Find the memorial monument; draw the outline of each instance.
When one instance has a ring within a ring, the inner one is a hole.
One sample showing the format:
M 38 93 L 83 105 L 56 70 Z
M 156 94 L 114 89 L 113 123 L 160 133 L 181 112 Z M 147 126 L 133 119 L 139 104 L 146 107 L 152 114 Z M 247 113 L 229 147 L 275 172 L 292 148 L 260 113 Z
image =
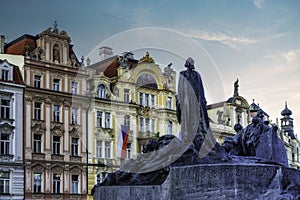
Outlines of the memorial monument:
M 193 58 L 188 58 L 185 63 L 186 70 L 180 72 L 178 87 L 177 105 L 177 117 L 181 127 L 181 139 L 171 135 L 165 135 L 157 139 L 150 139 L 143 151 L 136 159 L 132 159 L 124 163 L 119 170 L 109 175 L 104 182 L 94 186 L 92 191 L 95 200 L 106 199 L 134 200 L 147 199 L 173 200 L 182 199 L 266 199 L 272 200 L 277 199 L 295 200 L 300 198 L 300 170 L 288 168 L 286 154 L 284 145 L 277 135 L 278 128 L 263 121 L 263 112 L 258 111 L 256 116 L 253 116 L 252 121 L 245 129 L 239 123 L 234 126 L 236 134 L 233 138 L 226 138 L 221 146 L 216 142 L 210 129 L 202 80 L 200 74 L 195 71 Z

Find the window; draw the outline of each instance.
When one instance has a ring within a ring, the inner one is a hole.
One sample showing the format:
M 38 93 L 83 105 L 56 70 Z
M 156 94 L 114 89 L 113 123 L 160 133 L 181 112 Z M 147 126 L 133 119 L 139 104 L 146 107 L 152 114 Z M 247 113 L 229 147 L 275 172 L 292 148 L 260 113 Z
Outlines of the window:
M 53 90 L 55 91 L 59 91 L 60 89 L 60 79 L 53 79 Z
M 170 121 L 168 121 L 168 128 L 167 126 L 168 130 L 167 132 L 170 136 L 172 133 L 172 122 Z
M 97 127 L 102 127 L 102 112 L 101 111 L 97 111 Z
M 78 113 L 77 108 L 72 108 L 72 124 L 78 124 Z
M 107 113 L 106 111 L 105 116 L 105 128 L 110 128 L 110 113 Z
M 101 98 L 105 99 L 106 97 L 105 90 L 105 86 L 102 84 L 101 83 L 98 87 L 98 97 Z
M 141 131 L 143 131 L 143 119 L 144 118 L 140 117 L 139 124 L 139 131 L 143 132 Z
M 1 118 L 4 118 L 9 119 L 10 117 L 10 100 L 7 100 L 1 99 Z
M 131 143 L 127 143 L 126 154 L 126 159 L 130 159 L 131 157 Z
M 60 106 L 58 105 L 54 105 L 53 116 L 53 121 L 55 122 L 59 122 L 60 120 Z
M 37 75 L 34 75 L 34 87 L 37 88 L 41 88 L 41 76 Z
M 34 173 L 34 193 L 41 193 L 42 191 L 42 174 L 40 173 Z
M 34 119 L 39 120 L 41 120 L 41 103 L 35 102 L 34 105 Z
M 96 154 L 97 158 L 102 158 L 102 141 L 101 140 L 97 140 L 96 143 Z
M 59 174 L 53 174 L 53 193 L 61 193 L 60 186 L 61 188 L 61 175 Z
M 78 87 L 78 83 L 73 81 L 71 83 L 71 93 L 73 94 L 77 94 Z
M 143 105 L 143 93 L 140 92 L 139 95 L 139 105 Z
M 124 89 L 124 101 L 128 103 L 130 100 L 130 90 L 128 89 Z
M 100 183 L 102 183 L 104 181 L 108 174 L 104 172 L 103 172 L 97 175 L 97 184 Z
M 130 127 L 130 116 L 129 115 L 125 115 L 124 118 L 124 125 Z
M 79 175 L 72 175 L 72 184 L 71 185 L 72 189 L 71 187 L 72 191 L 71 190 L 72 194 L 78 194 L 79 184 Z
M 60 136 L 53 136 L 53 154 L 60 154 Z
M 170 97 L 168 97 L 167 103 L 167 107 L 168 109 L 172 109 L 172 98 Z
M 110 143 L 111 142 L 107 141 L 105 143 L 105 158 L 111 158 L 111 148 Z
M 42 135 L 38 134 L 34 134 L 34 153 L 41 153 L 41 146 L 42 140 L 41 142 Z
M 3 79 L 1 80 L 8 81 L 9 79 L 9 70 L 4 70 L 3 68 L 2 73 L 1 77 Z
M 72 138 L 71 145 L 71 155 L 74 156 L 78 156 L 78 138 Z
M 154 107 L 155 105 L 155 96 L 153 95 L 151 95 L 151 107 Z
M 155 119 L 152 119 L 151 127 L 152 125 L 151 130 L 154 134 L 155 130 Z
M 9 155 L 10 153 L 10 135 L 5 133 L 1 133 L 0 142 L 0 155 Z
M 145 94 L 145 106 L 149 106 L 149 94 Z
M 145 121 L 145 128 L 147 132 L 150 131 L 149 126 L 149 120 L 150 122 L 149 118 L 146 118 Z
M 10 187 L 10 173 L 8 172 L 0 172 L 0 194 L 8 194 L 10 193 L 9 189 L 10 191 L 9 185 Z

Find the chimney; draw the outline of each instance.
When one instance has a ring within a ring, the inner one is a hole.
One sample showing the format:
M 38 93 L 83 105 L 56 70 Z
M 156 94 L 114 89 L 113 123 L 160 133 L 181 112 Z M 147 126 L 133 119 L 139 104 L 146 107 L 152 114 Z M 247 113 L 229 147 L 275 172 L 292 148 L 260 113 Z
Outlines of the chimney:
M 112 48 L 103 46 L 103 48 L 102 46 L 99 50 L 100 61 L 104 60 L 112 56 L 113 55 Z
M 5 37 L 4 35 L 0 35 L 0 54 L 3 54 L 4 53 L 4 49 Z

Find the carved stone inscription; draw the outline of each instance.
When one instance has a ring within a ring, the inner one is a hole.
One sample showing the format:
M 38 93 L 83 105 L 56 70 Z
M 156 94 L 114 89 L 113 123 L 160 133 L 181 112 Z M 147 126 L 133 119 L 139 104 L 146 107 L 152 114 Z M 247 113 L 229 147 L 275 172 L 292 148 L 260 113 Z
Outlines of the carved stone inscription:
M 214 191 L 223 190 L 232 190 L 233 188 L 237 190 L 254 190 L 255 188 L 260 190 L 269 189 L 275 189 L 276 185 L 271 184 L 277 173 L 277 168 L 273 166 L 272 167 L 264 166 L 226 165 L 216 165 L 214 166 L 188 167 L 191 169 L 184 168 L 180 168 L 176 169 L 176 172 L 172 173 L 172 178 L 173 182 L 172 186 L 172 190 L 180 195 L 180 194 L 189 193 Z M 182 189 L 184 184 L 184 192 Z

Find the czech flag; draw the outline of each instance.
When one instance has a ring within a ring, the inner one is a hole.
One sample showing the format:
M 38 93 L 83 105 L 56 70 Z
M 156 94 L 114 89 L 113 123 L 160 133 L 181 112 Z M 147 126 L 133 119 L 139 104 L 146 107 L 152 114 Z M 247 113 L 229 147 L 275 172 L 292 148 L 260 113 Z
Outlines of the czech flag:
M 121 133 L 118 143 L 118 150 L 119 154 L 118 156 L 122 158 L 125 158 L 126 156 L 126 151 L 127 145 L 129 134 L 129 126 L 123 125 L 121 125 Z

